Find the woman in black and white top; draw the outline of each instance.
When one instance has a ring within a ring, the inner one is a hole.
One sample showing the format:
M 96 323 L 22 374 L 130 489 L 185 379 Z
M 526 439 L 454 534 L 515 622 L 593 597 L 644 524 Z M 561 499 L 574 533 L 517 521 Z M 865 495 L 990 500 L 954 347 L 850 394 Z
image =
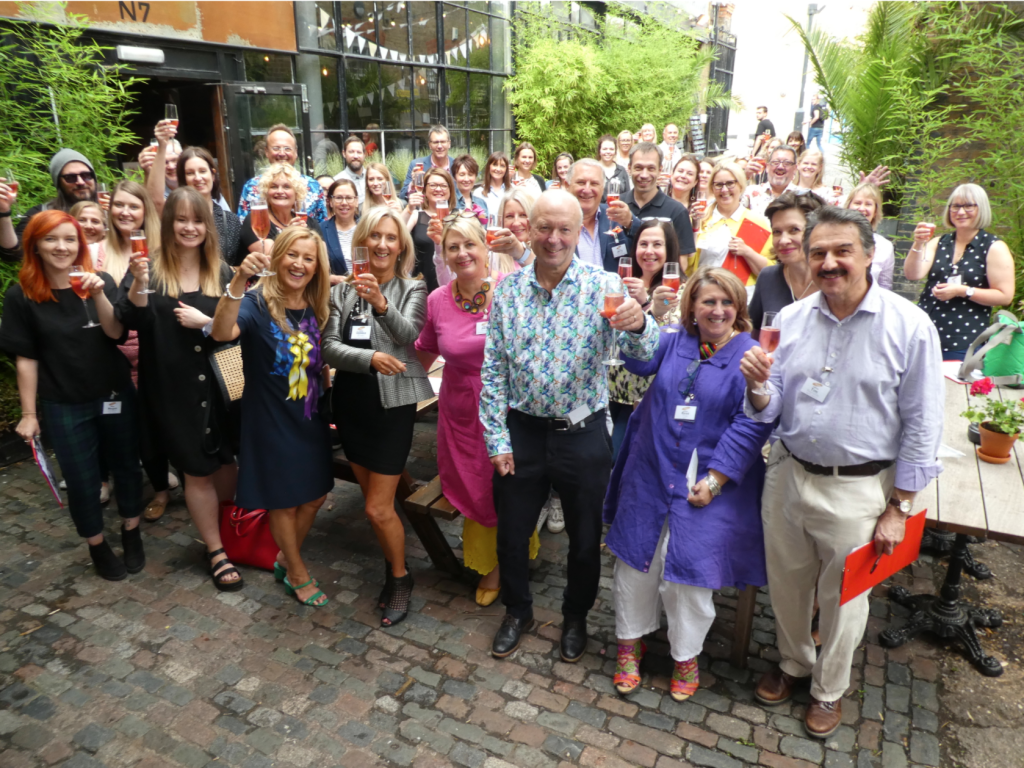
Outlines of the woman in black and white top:
M 955 230 L 939 237 L 931 237 L 935 226 L 919 222 L 914 233 L 914 243 L 904 262 L 904 276 L 915 281 L 928 277 L 918 305 L 931 317 L 939 333 L 944 360 L 963 360 L 967 349 L 977 336 L 989 326 L 992 307 L 1009 304 L 1015 293 L 1014 259 L 1006 244 L 985 230 L 992 222 L 991 208 L 986 192 L 976 184 L 962 184 L 952 191 L 946 206 L 942 222 Z
M 433 291 L 440 283 L 436 272 L 435 259 L 442 226 L 442 218 L 457 211 L 455 181 L 448 171 L 440 168 L 430 168 L 424 175 L 424 190 L 409 193 L 409 203 L 406 211 L 407 225 L 412 237 L 416 259 L 412 274 L 422 275 L 428 292 Z M 448 207 L 438 209 L 439 203 Z
M 358 193 L 354 182 L 346 178 L 336 180 L 330 185 L 327 195 L 327 205 L 330 216 L 325 222 L 319 223 L 312 219 L 307 221 L 307 226 L 321 237 L 325 244 L 331 271 L 331 286 L 341 282 L 342 278 L 351 271 L 352 239 L 356 225 L 358 206 Z

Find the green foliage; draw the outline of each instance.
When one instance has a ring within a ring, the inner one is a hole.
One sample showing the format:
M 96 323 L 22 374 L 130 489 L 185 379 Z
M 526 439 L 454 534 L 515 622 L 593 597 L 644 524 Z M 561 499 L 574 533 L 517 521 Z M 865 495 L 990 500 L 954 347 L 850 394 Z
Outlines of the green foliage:
M 621 38 L 602 22 L 597 34 L 570 31 L 550 14 L 519 11 L 513 21 L 515 74 L 505 82 L 506 95 L 517 120 L 517 135 L 536 146 L 540 173 L 547 173 L 556 154 L 568 151 L 575 157 L 595 156 L 597 138 L 604 133 L 616 134 L 623 129 L 637 130 L 646 121 L 660 127 L 674 121 L 683 131 L 694 110 L 707 105 L 736 105 L 715 83 L 707 84 L 703 78 L 714 52 L 701 48 L 695 34 L 677 30 L 652 21 L 630 27 L 629 39 Z
M 54 197 L 54 187 L 48 171 L 49 159 L 62 147 L 77 149 L 93 162 L 100 181 L 111 183 L 117 180 L 106 164 L 125 146 L 138 140 L 127 128 L 128 117 L 133 114 L 131 88 L 144 80 L 125 76 L 123 65 L 104 65 L 104 52 L 110 49 L 83 38 L 87 18 L 69 13 L 58 26 L 44 27 L 34 23 L 5 19 L 0 29 L 13 42 L 0 50 L 0 155 L 21 181 L 18 206 L 22 210 Z
M 992 431 L 1010 435 L 1018 434 L 1024 426 L 1024 405 L 1021 400 L 1011 396 L 1010 399 L 1004 400 L 986 395 L 989 390 L 981 390 L 982 396 L 970 402 L 968 408 L 960 414 L 971 422 L 983 425 Z M 982 379 L 973 386 L 989 381 L 988 379 Z M 976 390 L 972 386 L 972 393 Z

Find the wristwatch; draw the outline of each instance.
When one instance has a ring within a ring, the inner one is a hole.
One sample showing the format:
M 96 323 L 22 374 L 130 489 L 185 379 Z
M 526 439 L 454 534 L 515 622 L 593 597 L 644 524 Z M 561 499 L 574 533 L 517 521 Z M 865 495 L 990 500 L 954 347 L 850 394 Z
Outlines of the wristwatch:
M 904 516 L 909 516 L 912 508 L 912 502 L 908 500 L 901 500 L 894 496 L 889 499 L 888 504 L 890 506 L 896 507 Z
M 972 286 L 968 286 L 965 291 L 965 298 L 970 299 L 973 295 L 976 289 Z

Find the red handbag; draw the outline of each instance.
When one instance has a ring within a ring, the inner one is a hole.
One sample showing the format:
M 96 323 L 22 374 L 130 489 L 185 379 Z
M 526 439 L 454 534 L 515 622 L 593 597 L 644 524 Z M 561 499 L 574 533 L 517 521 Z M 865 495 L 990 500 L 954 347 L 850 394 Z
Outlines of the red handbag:
M 270 571 L 274 569 L 274 564 L 279 548 L 271 535 L 268 511 L 263 509 L 248 510 L 235 506 L 231 501 L 223 501 L 221 505 L 220 530 L 222 545 L 228 558 L 234 563 L 258 568 Z

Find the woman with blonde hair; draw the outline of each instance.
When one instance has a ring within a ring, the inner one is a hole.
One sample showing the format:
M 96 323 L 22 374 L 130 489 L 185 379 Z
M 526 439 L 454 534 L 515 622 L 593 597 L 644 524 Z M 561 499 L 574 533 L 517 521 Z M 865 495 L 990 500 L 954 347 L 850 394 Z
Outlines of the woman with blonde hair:
M 817 195 L 828 203 L 838 205 L 838 201 L 832 189 L 827 187 L 822 183 L 825 170 L 825 163 L 823 154 L 817 150 L 809 149 L 801 153 L 797 162 L 797 174 L 794 184 L 798 188 L 810 191 Z
M 208 358 L 215 345 L 204 332 L 232 275 L 221 256 L 212 211 L 202 194 L 190 186 L 181 185 L 169 195 L 163 208 L 160 250 L 151 265 L 142 259 L 132 262 L 116 311 L 119 319 L 138 334 L 141 453 L 145 462 L 168 461 L 185 474 L 185 502 L 193 521 L 206 547 L 214 586 L 223 592 L 242 589 L 242 580 L 223 552 L 219 529 L 219 504 L 234 497 L 236 476 L 234 456 L 237 443 Z M 146 513 L 162 515 L 166 503 L 154 498 Z M 155 292 L 149 295 L 135 290 L 149 285 Z
M 275 163 L 266 168 L 260 176 L 256 186 L 259 197 L 266 201 L 270 221 L 269 234 L 261 241 L 259 236 L 253 229 L 251 207 L 242 223 L 241 233 L 239 239 L 241 253 L 252 252 L 271 252 L 274 240 L 283 229 L 293 226 L 306 227 L 305 219 L 299 216 L 300 208 L 307 195 L 307 186 L 303 175 L 292 166 L 284 163 Z
M 333 390 L 334 416 L 344 450 L 365 497 L 365 511 L 385 556 L 385 583 L 378 602 L 383 611 L 381 626 L 392 627 L 407 616 L 414 581 L 406 566 L 404 526 L 394 510 L 395 492 L 410 452 L 417 404 L 434 394 L 413 346 L 425 322 L 427 293 L 423 279 L 411 277 L 416 257 L 412 238 L 399 213 L 380 205 L 362 216 L 353 238 L 353 246 L 369 249 L 369 272 L 347 278 L 331 290 L 330 319 L 323 337 L 323 359 L 337 370 Z
M 98 270 L 102 269 L 105 253 L 106 215 L 99 203 L 91 201 L 80 201 L 70 208 L 70 213 L 78 222 L 85 236 L 94 267 Z
M 773 261 L 772 242 L 769 236 L 760 252 L 755 251 L 736 235 L 743 221 L 750 220 L 767 231 L 771 230 L 767 220 L 745 208 L 740 203 L 747 181 L 744 171 L 735 161 L 722 160 L 712 170 L 710 188 L 713 199 L 702 220 L 696 238 L 697 251 L 689 260 L 686 270 L 688 276 L 694 274 L 698 268 L 725 266 L 730 271 L 745 272 L 743 261 L 749 273 L 746 283 L 751 293 L 762 268 Z
M 496 234 L 490 246 L 490 250 L 498 255 L 496 267 L 501 274 L 509 274 L 531 264 L 534 258 L 530 249 L 529 232 L 529 218 L 537 198 L 529 189 L 518 187 L 513 189 L 502 198 L 498 211 L 498 221 L 501 228 Z
M 402 210 L 402 205 L 395 193 L 394 181 L 388 168 L 383 163 L 366 163 L 366 189 L 361 212 L 363 216 L 371 209 L 377 206 L 386 206 L 397 212 Z
M 893 242 L 876 232 L 883 217 L 883 202 L 880 189 L 874 184 L 865 182 L 858 185 L 851 192 L 845 204 L 846 208 L 860 211 L 872 226 L 875 249 L 871 265 L 871 276 L 882 287 L 892 291 L 895 262 L 895 251 Z
M 479 324 L 488 315 L 494 289 L 505 274 L 493 272 L 489 262 L 484 230 L 473 217 L 458 216 L 445 225 L 441 239 L 441 255 L 453 279 L 432 292 L 427 299 L 426 321 L 415 345 L 419 361 L 427 371 L 440 354 L 446 360 L 446 372 L 441 386 L 437 436 L 438 471 L 444 496 L 463 514 L 463 551 L 466 566 L 481 575 L 476 592 L 476 602 L 482 606 L 491 605 L 497 597 L 500 587 L 497 553 L 497 519 L 494 505 L 492 481 L 493 471 L 483 439 L 483 428 L 478 416 L 482 385 L 481 376 L 486 335 L 478 332 Z M 535 557 L 539 548 L 539 540 L 535 531 L 530 543 L 530 556 Z
M 300 556 L 300 548 L 334 482 L 328 422 L 319 414 L 324 362 L 321 353 L 321 332 L 329 318 L 330 271 L 325 245 L 318 235 L 303 227 L 291 226 L 280 231 L 270 255 L 251 251 L 238 268 L 217 307 L 211 335 L 218 342 L 241 340 L 245 387 L 241 402 L 241 443 L 236 504 L 247 509 L 268 509 L 271 534 L 280 550 L 275 562 L 275 577 L 282 582 L 287 593 L 306 606 L 321 607 L 329 602 Z M 265 269 L 275 274 L 261 278 L 253 290 L 246 292 L 247 281 Z

